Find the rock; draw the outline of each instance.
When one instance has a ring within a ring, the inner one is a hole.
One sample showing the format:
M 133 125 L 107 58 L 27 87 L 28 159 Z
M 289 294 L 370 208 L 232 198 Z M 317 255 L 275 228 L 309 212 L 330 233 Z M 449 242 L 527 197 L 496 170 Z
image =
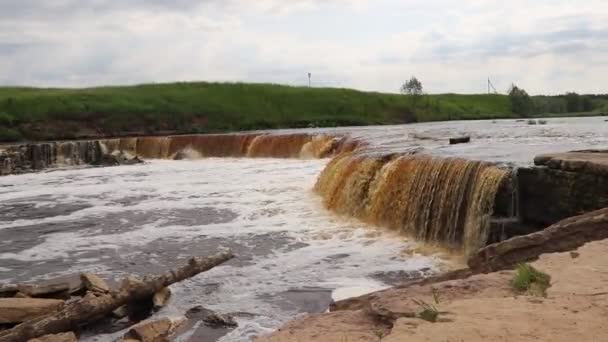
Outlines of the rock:
M 68 332 L 64 333 L 47 335 L 37 338 L 33 339 L 31 339 L 27 342 L 76 342 L 78 341 L 75 334 L 72 332 Z
M 528 125 L 537 125 L 537 120 L 536 120 L 531 119 L 527 121 Z
M 608 150 L 587 150 L 585 151 L 576 151 L 564 153 L 546 154 L 537 156 L 534 161 L 535 165 L 548 167 L 552 169 L 598 175 L 603 176 L 608 176 Z
M 64 301 L 60 300 L 50 299 L 18 298 L 0 298 L 0 323 L 20 323 L 33 318 L 60 310 L 64 306 Z
M 450 145 L 461 144 L 465 143 L 469 143 L 471 140 L 470 136 L 462 136 L 464 137 L 460 137 L 450 138 L 449 141 Z
M 545 125 L 547 124 L 547 120 L 538 120 L 538 124 L 541 125 Z
M 128 307 L 125 305 L 122 306 L 112 311 L 112 317 L 119 319 L 126 317 L 129 315 Z
M 598 162 L 598 157 L 594 159 L 571 159 L 561 158 L 557 159 L 553 156 L 538 156 L 535 161 L 537 165 L 548 165 L 543 167 L 520 168 L 517 172 L 519 214 L 524 223 L 536 224 L 540 229 L 567 218 L 603 208 L 608 207 L 608 173 L 604 174 L 600 170 L 604 169 L 608 172 L 608 166 L 604 162 Z M 578 158 L 585 158 L 579 155 Z
M 154 295 L 152 299 L 154 309 L 157 310 L 163 307 L 167 304 L 170 299 L 171 295 L 171 292 L 169 288 L 165 287 Z
M 586 214 L 566 219 L 544 230 L 528 235 L 515 237 L 505 241 L 487 246 L 469 258 L 468 265 L 475 272 L 490 272 L 512 268 L 516 264 L 536 259 L 539 255 L 547 253 L 564 252 L 574 250 L 588 242 L 599 240 L 608 239 L 608 207 Z
M 107 283 L 96 275 L 91 273 L 82 273 L 81 276 L 81 280 L 87 290 L 94 292 L 103 293 L 107 293 L 111 291 L 111 289 Z
M 4 286 L 0 286 L 0 298 L 8 298 L 13 297 L 18 293 L 18 289 L 16 285 L 2 285 Z
M 205 308 L 201 306 L 197 306 L 187 311 L 186 316 L 189 319 L 197 319 L 202 321 L 208 326 L 218 328 L 231 328 L 239 326 L 230 314 L 220 314 L 213 311 Z
M 71 287 L 68 282 L 58 282 L 60 283 L 36 284 L 22 284 L 17 286 L 19 292 L 29 297 L 59 297 L 64 298 L 69 295 Z
M 576 258 L 580 257 L 580 253 L 576 252 L 570 252 L 570 255 L 572 259 L 576 259 Z
M 125 334 L 124 339 L 134 339 L 138 340 L 142 342 L 161 342 L 168 341 L 168 336 L 170 335 L 173 325 L 171 320 L 167 318 L 162 319 L 153 321 L 146 321 L 137 325 L 133 327 Z

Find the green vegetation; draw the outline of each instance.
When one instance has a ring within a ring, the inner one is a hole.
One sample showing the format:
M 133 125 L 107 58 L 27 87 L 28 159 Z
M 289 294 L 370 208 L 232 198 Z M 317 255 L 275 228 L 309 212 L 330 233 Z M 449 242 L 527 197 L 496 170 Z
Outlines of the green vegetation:
M 512 287 L 516 292 L 532 294 L 538 296 L 546 296 L 546 291 L 551 285 L 551 277 L 547 274 L 540 271 L 528 264 L 522 263 L 517 266 L 516 273 L 511 283 Z
M 440 313 L 434 305 L 426 303 L 426 302 L 419 300 L 414 300 L 414 304 L 415 303 L 420 306 L 420 310 L 416 313 L 416 317 L 433 323 L 437 322 Z
M 0 141 L 65 139 L 89 137 L 152 134 L 222 132 L 261 129 L 331 126 L 395 124 L 402 123 L 449 120 L 511 118 L 522 116 L 513 112 L 507 95 L 459 95 L 453 94 L 423 95 L 414 103 L 405 95 L 364 92 L 346 89 L 294 87 L 266 84 L 216 83 L 192 83 L 153 84 L 119 87 L 104 87 L 81 89 L 0 88 Z M 608 107 L 606 99 L 592 99 L 594 108 Z

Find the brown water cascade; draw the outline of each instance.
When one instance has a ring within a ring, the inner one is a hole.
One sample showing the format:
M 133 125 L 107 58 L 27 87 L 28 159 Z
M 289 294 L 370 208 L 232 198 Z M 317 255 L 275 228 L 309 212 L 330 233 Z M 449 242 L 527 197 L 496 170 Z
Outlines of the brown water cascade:
M 326 207 L 338 213 L 356 217 L 370 223 L 391 228 L 422 241 L 434 242 L 450 248 L 459 249 L 469 253 L 486 244 L 488 239 L 490 219 L 492 215 L 496 194 L 508 172 L 487 163 L 460 159 L 442 158 L 423 155 L 382 155 L 372 156 L 347 153 L 337 156 L 329 163 L 318 179 L 315 189 L 323 198 Z
M 356 150 L 361 144 L 357 140 L 321 134 L 255 134 L 246 134 L 187 135 L 181 136 L 127 138 L 101 140 L 107 154 L 116 151 L 121 151 L 147 159 L 172 159 L 182 153 L 200 158 L 207 157 L 240 157 L 263 158 L 325 158 L 341 152 Z

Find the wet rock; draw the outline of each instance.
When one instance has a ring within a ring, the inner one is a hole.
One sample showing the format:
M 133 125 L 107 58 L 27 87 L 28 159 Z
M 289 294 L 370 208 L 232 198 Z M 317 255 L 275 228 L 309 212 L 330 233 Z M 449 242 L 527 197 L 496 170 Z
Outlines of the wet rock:
M 18 289 L 16 285 L 2 285 L 4 286 L 0 286 L 0 298 L 8 298 L 13 297 L 17 294 L 18 290 Z
M 537 123 L 537 120 L 531 119 L 527 121 L 528 125 L 537 125 L 538 121 Z
M 33 297 L 62 298 L 69 297 L 69 293 L 71 288 L 70 284 L 66 282 L 61 282 L 57 283 L 37 284 L 24 284 L 18 285 L 18 291 L 24 295 L 28 297 Z
M 186 316 L 189 319 L 195 320 L 194 319 L 202 321 L 206 325 L 210 327 L 217 328 L 233 328 L 237 326 L 236 322 L 231 315 L 227 314 L 220 314 L 212 310 L 207 309 L 201 306 L 197 306 L 187 311 Z
M 574 250 L 588 242 L 599 240 L 608 239 L 608 208 L 567 219 L 541 231 L 528 235 L 515 237 L 505 241 L 487 246 L 469 258 L 468 263 L 470 269 L 476 272 L 492 272 L 511 268 L 519 263 L 536 259 L 539 255 L 547 253 L 564 252 Z
M 152 297 L 153 306 L 154 310 L 158 310 L 163 307 L 166 306 L 169 301 L 171 296 L 171 292 L 169 288 L 166 287 L 154 294 L 153 299 Z
M 81 276 L 81 280 L 87 290 L 92 291 L 90 292 L 106 293 L 110 292 L 111 289 L 107 283 L 96 275 L 91 273 L 83 273 Z
M 72 332 L 68 332 L 64 333 L 47 335 L 37 338 L 33 339 L 31 339 L 27 342 L 76 342 L 78 341 L 75 334 Z
M 64 305 L 64 301 L 60 300 L 50 299 L 20 298 L 0 298 L 0 323 L 20 323 L 33 318 L 60 310 Z
M 450 145 L 461 144 L 465 143 L 469 143 L 471 140 L 470 136 L 464 136 L 460 137 L 450 138 L 449 141 Z
M 126 317 L 129 315 L 128 307 L 125 305 L 124 305 L 120 307 L 111 312 L 112 317 L 119 319 Z
M 167 318 L 153 321 L 147 321 L 139 324 L 130 329 L 125 335 L 123 341 L 131 339 L 143 342 L 161 342 L 168 341 L 168 338 L 171 333 L 173 325 L 171 320 Z

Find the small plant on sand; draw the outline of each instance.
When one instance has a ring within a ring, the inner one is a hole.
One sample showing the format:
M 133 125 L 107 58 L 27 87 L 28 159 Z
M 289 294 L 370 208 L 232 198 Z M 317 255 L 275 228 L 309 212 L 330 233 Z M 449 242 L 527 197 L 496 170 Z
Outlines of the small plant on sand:
M 538 296 L 546 297 L 546 291 L 551 285 L 551 278 L 548 274 L 544 273 L 525 263 L 522 263 L 517 266 L 515 276 L 511 283 L 512 286 L 515 291 L 523 293 L 527 293 Z
M 383 338 L 385 334 L 384 330 L 379 328 L 374 331 L 374 333 L 378 339 L 378 341 L 381 341 Z
M 438 289 L 434 287 L 431 289 L 432 293 L 433 299 L 436 305 L 438 305 L 440 302 L 438 290 Z
M 439 316 L 439 312 L 435 306 L 431 304 L 429 304 L 421 300 L 414 300 L 414 304 L 415 303 L 420 306 L 420 310 L 416 313 L 416 317 L 433 323 L 437 322 L 437 320 Z

